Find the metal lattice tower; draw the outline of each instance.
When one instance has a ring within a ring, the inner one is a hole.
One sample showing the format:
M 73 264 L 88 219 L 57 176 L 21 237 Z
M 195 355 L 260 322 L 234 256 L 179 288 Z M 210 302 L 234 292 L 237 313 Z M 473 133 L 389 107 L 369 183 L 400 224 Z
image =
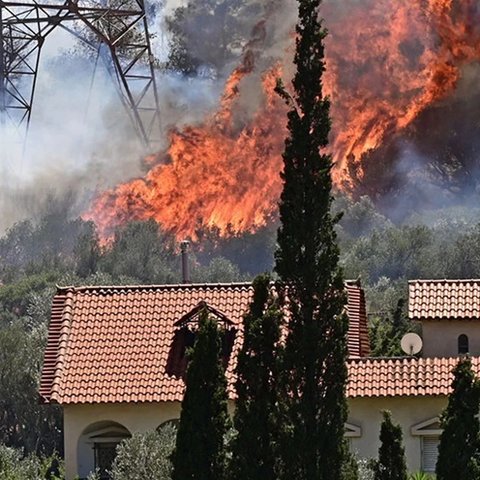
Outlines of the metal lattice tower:
M 147 23 L 144 0 L 46 0 L 42 3 L 35 0 L 15 1 L 0 1 L 0 122 L 10 124 L 26 134 L 31 117 L 39 68 L 39 61 L 42 48 L 47 37 L 55 28 L 62 28 L 73 34 L 98 52 L 115 81 L 123 103 L 129 114 L 139 138 L 146 147 L 150 147 L 160 139 L 160 114 L 154 67 L 154 63 Z

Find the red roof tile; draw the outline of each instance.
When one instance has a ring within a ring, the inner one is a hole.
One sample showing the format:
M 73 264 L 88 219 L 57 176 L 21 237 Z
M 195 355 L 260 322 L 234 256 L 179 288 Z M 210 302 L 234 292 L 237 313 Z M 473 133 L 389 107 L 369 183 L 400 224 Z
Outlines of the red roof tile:
M 409 282 L 409 318 L 415 320 L 452 319 L 480 319 L 480 280 L 417 280 Z
M 439 396 L 448 395 L 453 378 L 452 371 L 460 358 L 410 358 L 387 358 L 353 359 L 349 361 L 349 383 L 347 389 L 347 396 L 351 398 L 360 397 L 422 396 Z M 477 375 L 480 375 L 480 357 L 472 357 L 472 366 Z
M 53 301 L 52 313 L 40 387 L 40 395 L 43 402 L 54 402 L 62 404 L 83 403 L 169 401 L 182 399 L 184 386 L 183 380 L 167 371 L 177 322 L 184 322 L 200 302 L 206 302 L 214 314 L 230 321 L 237 331 L 227 368 L 230 397 L 234 394 L 233 389 L 236 355 L 241 344 L 242 321 L 250 303 L 253 290 L 251 284 L 226 284 L 67 288 L 59 289 Z M 365 306 L 363 292 L 359 284 L 348 282 L 347 286 L 350 327 L 348 341 L 350 355 L 358 357 L 369 353 Z

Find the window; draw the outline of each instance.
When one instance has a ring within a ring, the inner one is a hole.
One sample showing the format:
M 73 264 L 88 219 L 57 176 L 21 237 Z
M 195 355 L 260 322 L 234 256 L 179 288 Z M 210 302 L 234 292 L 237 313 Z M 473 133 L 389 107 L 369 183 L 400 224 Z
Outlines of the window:
M 348 448 L 351 453 L 355 453 L 352 438 L 360 438 L 362 435 L 362 431 L 360 426 L 355 425 L 351 423 L 345 423 L 345 431 L 344 435 L 346 439 Z
M 438 457 L 438 448 L 440 436 L 442 432 L 439 417 L 437 416 L 424 421 L 411 427 L 411 432 L 412 436 L 420 436 L 421 460 L 421 468 L 423 472 L 431 473 L 435 472 L 435 469 Z
M 465 354 L 469 353 L 469 340 L 467 335 L 463 334 L 461 334 L 458 338 L 458 353 L 461 354 Z
M 422 436 L 422 471 L 429 473 L 434 473 L 438 457 L 439 436 Z
M 99 472 L 100 479 L 105 480 L 110 479 L 109 473 L 116 455 L 116 446 L 123 440 L 131 437 L 130 432 L 121 424 L 111 421 L 101 421 L 93 424 L 86 428 L 79 439 L 78 448 L 78 460 L 77 469 L 80 478 L 86 478 L 92 472 L 97 469 Z
M 200 317 L 204 312 L 215 319 L 220 327 L 222 342 L 222 354 L 224 367 L 227 367 L 231 354 L 237 330 L 232 321 L 227 318 L 224 314 L 202 301 L 198 305 L 176 322 L 174 324 L 175 329 L 173 339 L 169 353 L 166 369 L 167 374 L 176 377 L 181 377 L 185 376 L 188 360 L 186 353 L 190 348 L 194 346 L 197 328 Z
M 111 478 L 109 474 L 112 467 L 113 462 L 116 456 L 116 448 L 119 443 L 94 443 L 95 461 L 95 468 L 99 473 L 100 479 L 107 480 Z

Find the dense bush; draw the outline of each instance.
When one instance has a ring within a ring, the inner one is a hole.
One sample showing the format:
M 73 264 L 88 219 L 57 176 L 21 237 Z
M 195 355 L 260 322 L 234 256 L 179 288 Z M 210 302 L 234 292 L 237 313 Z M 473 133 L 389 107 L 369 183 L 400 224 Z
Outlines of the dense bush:
M 61 449 L 62 445 L 60 412 L 58 407 L 38 405 L 38 382 L 44 348 L 46 343 L 46 330 L 45 325 L 37 327 L 31 330 L 19 319 L 0 329 L 0 441 L 10 446 L 24 449 L 28 454 L 33 452 L 50 455 L 53 451 Z
M 175 445 L 176 431 L 176 427 L 171 424 L 167 424 L 156 431 L 152 431 L 142 434 L 138 433 L 134 434 L 131 438 L 123 441 L 117 448 L 117 456 L 112 467 L 112 476 L 113 480 L 143 480 L 147 479 L 164 480 L 170 480 L 172 471 L 171 455 Z
M 435 480 L 435 475 L 428 474 L 423 472 L 415 472 L 417 473 L 413 473 L 409 478 L 409 480 Z
M 357 460 L 358 466 L 358 480 L 374 480 L 374 472 L 372 468 L 372 461 L 367 459 L 359 459 Z
M 21 450 L 16 449 L 0 444 L 0 480 L 44 480 L 48 478 L 52 480 L 60 479 L 63 475 L 63 467 L 60 463 L 58 470 L 60 477 L 47 477 L 47 473 L 52 462 L 59 463 L 56 457 L 42 458 L 31 455 L 24 457 Z

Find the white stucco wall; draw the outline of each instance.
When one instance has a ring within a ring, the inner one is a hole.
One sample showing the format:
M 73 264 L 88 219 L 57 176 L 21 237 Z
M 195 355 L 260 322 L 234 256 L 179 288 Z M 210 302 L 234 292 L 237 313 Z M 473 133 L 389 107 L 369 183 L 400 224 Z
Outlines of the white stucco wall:
M 396 397 L 392 398 L 358 398 L 349 400 L 350 413 L 349 418 L 349 423 L 361 426 L 361 437 L 351 439 L 352 450 L 357 453 L 360 458 L 376 458 L 378 454 L 378 449 L 380 445 L 379 436 L 383 410 L 391 410 L 394 422 L 402 425 L 408 468 L 410 472 L 421 471 L 421 437 L 411 435 L 411 428 L 420 423 L 440 415 L 445 406 L 447 401 L 446 397 Z
M 84 431 L 93 424 L 106 421 L 118 423 L 124 427 L 132 434 L 136 432 L 145 432 L 156 428 L 163 423 L 169 420 L 179 418 L 180 414 L 180 402 L 166 402 L 161 404 L 105 404 L 65 405 L 64 410 L 65 461 L 66 465 L 66 480 L 73 480 L 77 474 L 82 478 L 87 476 L 92 466 L 93 453 L 86 450 L 79 442 Z
M 118 404 L 72 405 L 64 407 L 65 454 L 66 468 L 66 480 L 73 480 L 77 474 L 82 478 L 86 476 L 92 467 L 93 452 L 87 450 L 80 440 L 85 430 L 96 423 L 108 421 L 120 424 L 132 434 L 136 432 L 145 432 L 156 428 L 168 420 L 180 418 L 180 402 L 167 402 L 160 404 Z M 367 398 L 351 399 L 349 403 L 350 411 L 348 423 L 361 427 L 361 437 L 351 437 L 351 446 L 360 458 L 373 458 L 377 456 L 379 444 L 379 434 L 382 417 L 382 410 L 387 409 L 391 411 L 395 421 L 402 425 L 409 471 L 417 471 L 421 469 L 421 437 L 411 435 L 411 427 L 431 418 L 438 416 L 446 405 L 446 397 L 397 397 L 395 398 Z M 232 403 L 229 408 L 233 410 Z
M 458 339 L 459 335 L 464 334 L 468 336 L 469 340 L 470 354 L 476 356 L 480 356 L 480 335 L 479 320 L 430 320 L 422 322 L 423 347 L 422 354 L 423 357 L 452 357 L 458 355 Z

